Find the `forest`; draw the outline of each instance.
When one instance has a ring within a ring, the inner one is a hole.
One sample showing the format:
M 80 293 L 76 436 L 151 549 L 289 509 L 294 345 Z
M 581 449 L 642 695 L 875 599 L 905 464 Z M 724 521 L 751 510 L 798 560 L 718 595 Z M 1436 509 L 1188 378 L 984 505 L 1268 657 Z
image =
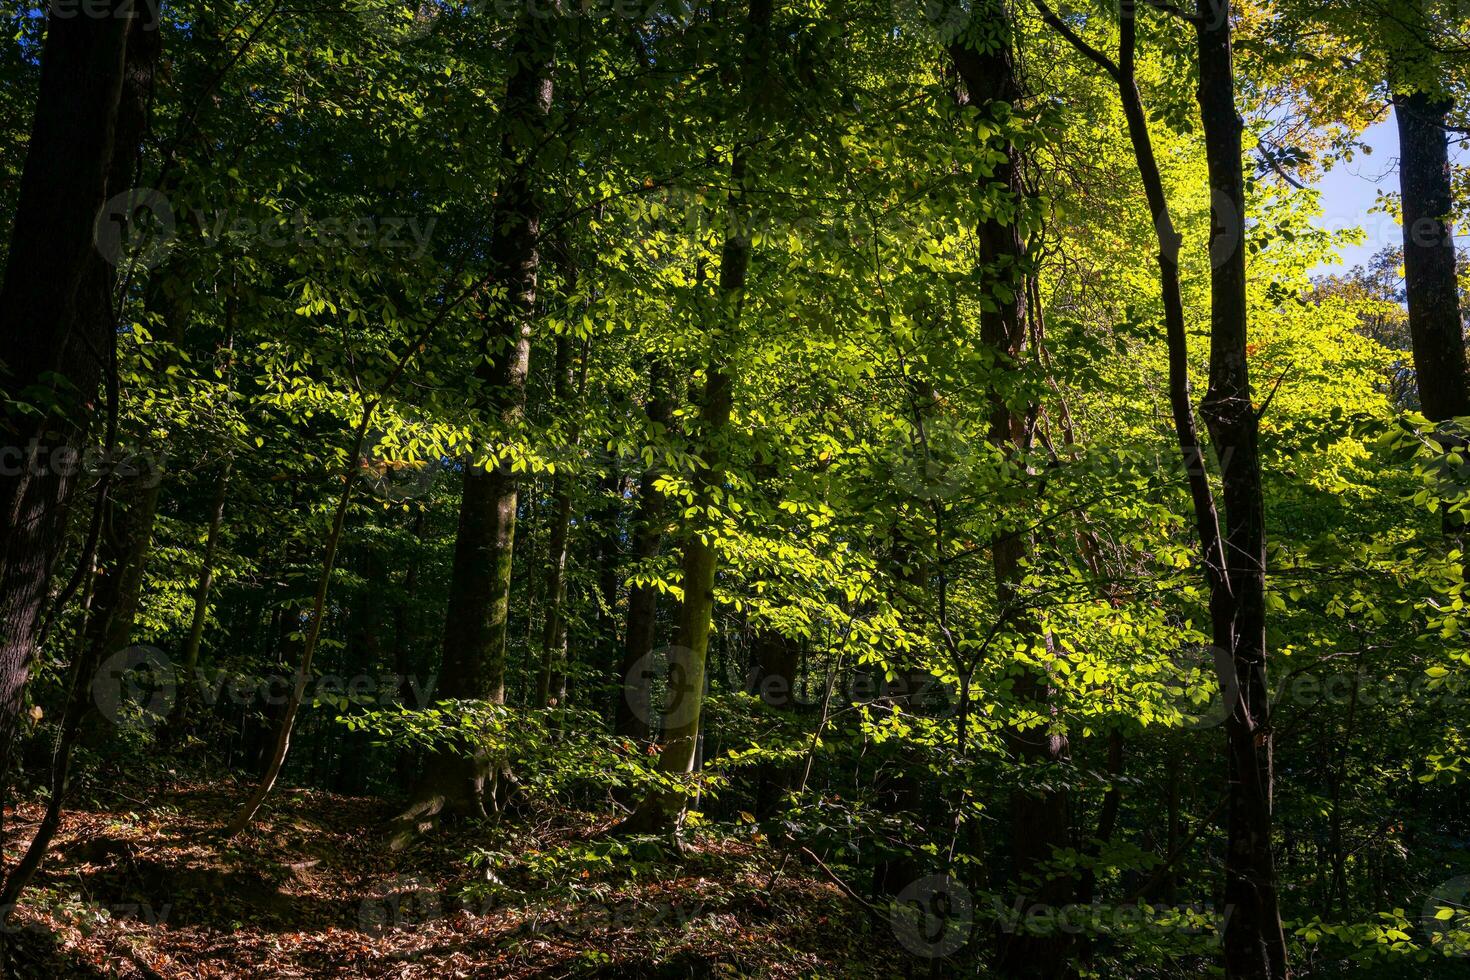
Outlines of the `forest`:
M 1423 0 L 0 0 L 0 975 L 24 978 L 446 977 L 1470 979 L 1470 270 L 1454 237 L 1470 204 L 1470 2 Z M 1347 203 L 1333 188 L 1366 171 L 1378 183 Z

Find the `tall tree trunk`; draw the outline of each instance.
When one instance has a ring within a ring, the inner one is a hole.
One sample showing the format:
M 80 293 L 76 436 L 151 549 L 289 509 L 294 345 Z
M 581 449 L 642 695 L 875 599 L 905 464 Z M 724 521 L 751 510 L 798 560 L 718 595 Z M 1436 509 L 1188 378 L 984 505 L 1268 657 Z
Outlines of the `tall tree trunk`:
M 1040 790 L 1020 784 L 1012 793 L 1010 815 L 1013 860 L 1012 883 L 1024 904 L 1060 908 L 1071 901 L 1077 883 L 1049 869 L 1056 852 L 1070 845 L 1069 799 L 1056 771 L 1069 752 L 1066 737 L 1045 725 L 1024 730 L 1008 725 L 1004 738 L 1008 753 L 1024 770 L 1041 770 L 1023 778 L 1044 784 Z M 981 188 L 987 195 L 1005 199 L 1010 217 L 988 217 L 979 229 L 981 261 L 994 282 L 981 318 L 982 341 L 998 355 L 996 365 L 1017 364 L 1026 336 L 1024 304 L 1027 255 L 1018 221 L 1024 204 L 1020 158 L 1013 143 L 1006 141 L 1001 158 Z M 985 116 L 1004 122 L 1023 95 L 1014 65 L 1012 29 L 1003 0 L 985 0 L 971 6 L 972 29 L 950 46 L 950 56 L 972 101 Z M 1033 543 L 1025 533 L 1002 533 L 991 543 L 992 565 L 998 604 L 996 615 L 1004 617 L 1015 632 L 1030 637 L 1052 654 L 1051 638 L 1029 610 L 1020 586 Z M 1008 977 L 1056 978 L 1070 976 L 1071 937 L 1066 932 L 1038 936 L 1021 930 L 1001 935 L 998 971 Z M 989 440 L 1009 460 L 1028 453 L 1033 436 L 1025 416 L 1012 411 L 999 390 L 992 392 Z M 1050 678 L 1045 670 L 1026 669 L 1015 679 L 1014 696 L 1046 718 L 1052 715 Z
M 542 660 L 534 706 L 539 707 L 563 703 L 566 696 L 566 667 L 568 643 L 565 609 L 567 590 L 568 533 L 572 507 L 572 491 L 568 473 L 563 470 L 554 474 L 552 485 L 552 509 L 546 570 L 545 620 L 542 641 Z M 566 407 L 571 389 L 571 355 L 569 338 L 560 335 L 556 343 L 553 400 L 558 408 Z
M 1470 390 L 1466 376 L 1466 348 L 1459 299 L 1455 244 L 1451 221 L 1452 203 L 1451 176 L 1447 147 L 1446 117 L 1453 105 L 1421 91 L 1393 98 L 1400 143 L 1399 154 L 1406 296 L 1415 373 L 1423 414 L 1434 423 L 1470 414 Z
M 78 448 L 86 432 L 81 416 L 103 370 L 108 371 L 110 427 L 116 424 L 115 323 L 112 306 L 113 271 L 91 247 L 93 222 L 103 200 L 128 188 L 138 164 L 161 46 L 156 5 L 146 0 L 134 8 L 126 2 L 108 5 L 115 18 L 50 16 L 40 91 L 0 309 L 0 356 L 13 370 L 6 383 L 42 383 L 35 371 L 59 370 L 76 389 L 53 388 L 63 407 L 29 433 L 45 449 Z M 71 479 L 54 466 L 41 466 L 42 472 L 0 478 L 0 496 L 12 521 L 5 531 L 0 606 L 7 618 L 0 634 L 0 724 L 5 726 L 0 753 L 8 753 L 34 641 L 32 630 L 64 522 L 59 512 Z M 94 582 L 104 599 L 87 621 L 53 758 L 48 808 L 23 857 L 5 878 L 0 906 L 6 919 L 44 858 L 59 822 L 69 780 L 71 756 L 90 702 L 91 682 L 105 651 L 111 616 L 126 578 L 117 568 Z M 103 476 L 97 506 L 106 512 L 110 479 Z M 39 573 L 29 593 L 23 576 L 11 577 L 27 567 Z M 51 269 L 27 268 L 27 263 L 48 258 L 59 264 Z M 36 214 L 37 206 L 57 209 L 53 214 Z M 23 254 L 31 247 L 45 251 L 41 256 Z
M 104 564 L 117 567 L 123 576 L 116 598 L 117 607 L 111 610 L 105 646 L 110 652 L 128 647 L 136 620 L 157 511 L 162 495 L 164 460 L 160 457 L 151 460 L 135 475 L 122 482 L 113 493 L 115 532 L 109 540 Z M 169 263 L 150 278 L 145 301 L 149 310 L 161 316 L 163 340 L 169 345 L 168 352 L 155 369 L 161 377 L 178 361 L 177 352 L 184 339 L 185 329 L 192 307 L 192 294 L 181 284 L 179 266 Z M 233 321 L 235 299 L 232 294 L 226 314 L 227 320 Z M 227 336 L 233 330 L 227 325 Z
M 414 549 L 405 569 L 401 598 L 394 604 L 392 628 L 392 649 L 393 667 L 398 679 L 397 704 L 403 707 L 424 708 L 415 693 L 428 690 L 427 680 L 415 674 L 413 654 L 417 632 L 417 619 L 413 612 L 419 583 L 422 546 L 425 532 L 425 509 L 418 509 L 410 526 Z M 396 765 L 397 785 L 406 790 L 413 787 L 413 775 L 417 770 L 416 761 L 417 753 L 411 746 L 398 750 Z
M 753 660 L 748 693 L 758 696 L 765 705 L 783 712 L 795 712 L 794 687 L 799 656 L 798 645 L 774 630 L 762 628 L 757 631 L 753 644 Z M 792 783 L 793 769 L 790 763 L 763 763 L 755 770 L 755 814 L 764 819 L 775 812 L 784 792 Z
M 660 771 L 670 776 L 684 776 L 693 773 L 698 755 L 700 724 L 704 699 L 717 563 L 714 529 L 706 517 L 687 520 L 681 532 L 681 566 L 683 595 L 675 644 L 669 651 L 667 690 L 660 739 Z M 733 407 L 733 379 L 728 372 L 726 348 L 742 317 L 752 249 L 744 193 L 748 184 L 746 133 L 736 147 L 732 167 L 727 230 L 722 251 L 715 320 L 710 326 L 710 354 L 700 406 L 698 435 L 702 465 L 693 482 L 698 512 L 703 515 L 716 499 L 713 492 L 722 487 L 725 471 L 723 443 Z M 764 77 L 771 42 L 772 0 L 750 0 L 742 60 L 742 92 L 746 105 L 746 129 L 751 125 L 758 85 Z M 652 792 L 620 828 L 626 832 L 676 830 L 687 800 L 682 793 Z
M 1272 843 L 1272 733 L 1266 671 L 1265 538 L 1264 496 L 1258 447 L 1258 415 L 1252 403 L 1248 364 L 1244 178 L 1242 163 L 1242 121 L 1236 110 L 1230 0 L 1198 0 L 1196 25 L 1199 78 L 1198 94 L 1212 197 L 1210 386 L 1201 407 L 1221 468 L 1229 601 L 1216 601 L 1214 629 L 1218 645 L 1229 651 L 1234 673 L 1233 703 L 1225 725 L 1228 757 L 1228 817 L 1225 903 L 1232 912 L 1225 929 L 1226 969 L 1230 978 L 1284 978 L 1288 971 Z
M 183 664 L 174 720 L 176 725 L 186 724 L 192 698 L 207 617 L 209 598 L 213 587 L 218 536 L 222 525 L 233 465 L 227 460 L 216 477 L 211 503 L 204 547 L 194 591 L 191 625 L 183 653 Z
M 593 516 L 591 525 L 598 529 L 595 557 L 597 576 L 596 614 L 594 625 L 594 641 L 588 644 L 589 665 L 610 666 L 620 659 L 620 643 L 617 627 L 617 604 L 621 581 L 621 568 L 623 555 L 621 525 L 624 495 L 631 491 L 633 481 L 621 471 L 618 462 L 614 460 L 605 479 L 605 486 L 601 495 L 602 505 Z
M 515 432 L 524 416 L 539 265 L 540 204 L 537 197 L 536 156 L 546 135 L 552 96 L 557 25 L 556 19 L 529 15 L 521 20 L 511 49 L 515 69 L 508 82 L 502 117 L 502 153 L 507 170 L 492 207 L 491 263 L 499 297 L 487 314 L 480 379 L 487 387 L 487 403 L 507 436 Z M 442 698 L 504 704 L 506 639 L 519 484 L 508 464 L 466 467 L 458 533 L 452 567 L 439 692 Z M 425 777 L 404 820 L 421 825 L 445 810 L 473 815 L 484 814 L 483 796 L 489 774 L 489 759 L 446 750 L 428 759 Z
M 153 4 L 145 0 L 135 11 L 132 0 L 108 0 L 94 16 L 75 16 L 75 11 L 53 10 L 48 17 L 38 94 L 0 294 L 0 361 L 6 398 L 23 405 L 48 405 L 40 417 L 8 410 L 1 419 L 8 463 L 0 474 L 0 744 L 0 803 L 8 794 L 5 789 L 42 609 L 47 600 L 52 571 L 64 539 L 65 505 L 74 486 L 76 467 L 65 463 L 65 454 L 81 452 L 95 391 L 116 339 L 111 320 L 111 274 L 94 245 L 94 222 L 113 188 L 126 186 L 136 160 L 131 143 L 124 165 L 114 149 L 129 34 L 158 36 Z
M 615 730 L 617 734 L 641 742 L 649 737 L 651 725 L 652 654 L 655 644 L 658 592 L 654 586 L 634 584 L 629 589 L 626 633 L 620 674 L 621 694 L 615 707 Z M 660 555 L 667 516 L 666 503 L 657 488 L 657 482 L 664 471 L 656 460 L 645 469 L 639 480 L 638 504 L 633 535 L 634 558 L 643 569 Z M 653 441 L 661 437 L 673 422 L 673 407 L 668 366 L 657 358 L 650 360 L 650 388 L 646 411 Z

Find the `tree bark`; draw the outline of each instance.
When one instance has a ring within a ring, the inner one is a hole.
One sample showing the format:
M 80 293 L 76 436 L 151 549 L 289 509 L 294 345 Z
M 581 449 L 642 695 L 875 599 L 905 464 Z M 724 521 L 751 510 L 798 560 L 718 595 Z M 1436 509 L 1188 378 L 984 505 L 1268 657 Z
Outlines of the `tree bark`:
M 64 540 L 66 503 L 74 487 L 77 467 L 65 461 L 82 450 L 97 385 L 115 342 L 111 321 L 111 276 L 94 243 L 94 223 L 113 186 L 125 186 L 137 157 L 128 151 L 126 167 L 120 166 L 114 148 L 124 77 L 124 59 L 132 26 L 148 22 L 139 32 L 158 38 L 151 1 L 134 10 L 131 0 L 109 0 L 101 16 L 71 16 L 53 9 L 48 19 L 37 100 L 0 295 L 0 361 L 8 370 L 3 377 L 6 400 L 41 406 L 39 416 L 9 409 L 0 420 L 6 445 L 0 475 L 0 721 L 0 784 L 7 788 L 11 756 L 36 643 L 40 614 L 47 600 L 52 571 Z M 0 787 L 0 804 L 9 792 Z
M 651 726 L 652 655 L 655 644 L 658 592 L 654 586 L 633 584 L 629 592 L 626 634 L 620 671 L 621 695 L 615 709 L 615 733 L 640 743 L 649 737 Z M 634 558 L 643 569 L 660 555 L 667 518 L 667 505 L 657 488 L 657 481 L 664 472 L 656 461 L 645 469 L 639 480 L 638 508 L 633 537 Z M 667 431 L 673 420 L 674 408 L 667 365 L 656 358 L 650 361 L 650 390 L 646 411 L 653 441 Z
M 1470 414 L 1470 389 L 1466 376 L 1466 351 L 1456 268 L 1457 258 L 1451 221 L 1452 203 L 1451 176 L 1447 147 L 1446 118 L 1453 104 L 1420 91 L 1396 96 L 1394 102 L 1400 145 L 1399 159 L 1406 296 L 1415 375 L 1423 414 L 1434 423 Z
M 109 621 L 109 629 L 105 645 L 110 652 L 129 646 L 139 606 L 142 585 L 145 578 L 157 511 L 162 495 L 164 460 L 160 457 L 145 461 L 146 467 L 114 490 L 114 534 L 110 536 L 104 564 L 118 568 L 123 577 Z M 167 264 L 150 279 L 146 300 L 149 310 L 161 316 L 164 340 L 169 346 L 169 353 L 155 369 L 164 377 L 168 368 L 178 362 L 177 351 L 184 339 L 185 327 L 191 311 L 191 297 L 179 279 L 179 268 Z M 233 320 L 233 295 L 226 313 L 227 321 Z M 227 336 L 233 332 L 227 322 Z
M 753 660 L 748 693 L 758 696 L 766 706 L 784 712 L 794 712 L 797 708 L 793 692 L 799 657 L 799 647 L 786 637 L 768 628 L 762 628 L 757 631 L 753 644 Z M 763 763 L 755 769 L 755 816 L 764 819 L 775 812 L 785 790 L 791 785 L 793 772 L 789 764 Z
M 82 415 L 104 369 L 109 373 L 109 449 L 116 425 L 115 322 L 112 306 L 113 271 L 92 247 L 92 222 L 104 200 L 128 187 L 138 163 L 161 47 L 157 7 L 147 0 L 134 7 L 125 2 L 111 5 L 112 18 L 51 16 L 43 59 L 42 80 L 0 307 L 0 358 L 13 369 L 7 383 L 51 384 L 59 405 L 30 436 L 48 450 L 78 449 L 87 429 Z M 53 465 L 0 478 L 0 499 L 13 521 L 5 531 L 0 606 L 8 618 L 0 632 L 0 774 L 4 774 L 34 643 L 33 627 L 65 524 L 61 509 L 72 479 Z M 91 681 L 106 650 L 110 619 L 126 580 L 117 568 L 94 582 L 103 597 L 98 614 L 88 615 L 53 758 L 49 798 L 43 819 L 22 858 L 0 887 L 0 916 L 6 919 L 43 860 L 59 823 L 69 781 L 71 756 L 90 702 Z M 23 254 L 32 247 L 59 264 L 52 269 L 27 268 L 39 256 Z M 57 386 L 35 372 L 58 369 L 75 388 Z M 102 476 L 97 507 L 106 512 L 110 478 Z M 26 429 L 13 417 L 5 419 L 9 432 Z M 38 572 L 26 590 L 25 568 Z M 37 206 L 56 208 L 56 214 L 35 213 Z M 35 295 L 49 288 L 64 291 L 59 295 Z M 21 387 L 6 394 L 26 397 Z
M 568 639 L 565 609 L 567 594 L 568 534 L 572 508 L 572 488 L 568 473 L 560 470 L 552 477 L 552 509 L 546 572 L 546 609 L 542 643 L 542 664 L 538 678 L 535 707 L 564 703 L 566 696 L 566 674 Z M 568 337 L 557 337 L 555 356 L 553 402 L 559 409 L 567 407 L 571 391 L 571 351 Z
M 1022 730 L 1012 724 L 1003 735 L 1009 756 L 1026 772 L 1040 769 L 1041 790 L 1019 785 L 1011 794 L 1012 885 L 1023 905 L 1059 908 L 1071 902 L 1077 883 L 1049 869 L 1056 852 L 1070 846 L 1069 795 L 1054 773 L 1069 752 L 1066 736 L 1047 725 Z M 997 354 L 997 368 L 1016 363 L 1026 338 L 1024 307 L 1027 255 L 1018 220 L 1025 200 L 1019 153 L 1007 139 L 1002 156 L 980 190 L 1007 201 L 1010 217 L 988 217 L 979 228 L 980 258 L 994 283 L 981 317 L 982 341 Z M 1013 60 L 1012 28 L 1003 0 L 985 0 L 971 5 L 972 28 L 950 46 L 950 56 L 970 98 L 984 115 L 1004 122 L 1023 96 Z M 1051 638 L 1029 611 L 1021 584 L 1033 542 L 1026 533 L 1002 533 L 991 543 L 992 568 L 996 586 L 997 615 L 1008 620 L 1012 629 L 1045 649 L 1047 658 L 1053 655 Z M 1072 937 L 1065 932 L 1035 936 L 1023 929 L 1001 934 L 997 970 L 1006 977 L 1057 978 L 1071 976 Z M 989 440 L 1009 461 L 1025 455 L 1033 438 L 1027 419 L 1009 408 L 1001 392 L 992 389 Z M 1053 715 L 1051 681 L 1046 671 L 1026 668 L 1015 680 L 1014 696 L 1045 718 Z
M 231 462 L 226 461 L 216 479 L 210 507 L 205 543 L 193 597 L 193 610 L 190 630 L 183 653 L 183 664 L 175 712 L 175 723 L 181 726 L 187 722 L 207 617 L 209 597 L 213 586 L 216 550 L 227 499 L 232 470 Z
M 499 297 L 487 312 L 480 380 L 486 387 L 487 406 L 509 436 L 518 428 L 524 416 L 539 265 L 540 204 L 536 184 L 537 154 L 545 136 L 551 106 L 557 25 L 554 19 L 527 15 L 518 26 L 511 52 L 515 68 L 508 82 L 502 117 L 502 155 L 508 170 L 499 189 L 492 212 L 491 264 Z M 445 627 L 440 692 L 441 698 L 505 703 L 506 633 L 520 480 L 505 461 L 498 465 L 466 467 Z M 422 823 L 445 811 L 473 815 L 484 814 L 483 797 L 489 773 L 489 759 L 446 750 L 427 759 L 426 774 L 404 819 Z
M 1234 672 L 1231 711 L 1225 723 L 1228 759 L 1228 814 L 1225 903 L 1231 914 L 1225 928 L 1225 958 L 1228 977 L 1278 980 L 1288 976 L 1285 940 L 1279 912 L 1277 876 L 1272 848 L 1272 732 L 1266 671 L 1265 538 L 1264 496 L 1258 445 L 1258 414 L 1252 403 L 1248 363 L 1244 179 L 1242 163 L 1242 121 L 1236 110 L 1230 0 L 1198 0 L 1196 25 L 1199 79 L 1198 94 L 1212 197 L 1210 386 L 1201 407 L 1219 461 L 1226 524 L 1225 547 L 1229 595 L 1212 602 L 1216 644 L 1229 651 Z
M 660 739 L 660 772 L 680 777 L 693 772 L 698 754 L 700 723 L 707 684 L 707 665 L 713 610 L 717 557 L 713 526 L 707 517 L 693 517 L 683 526 L 681 566 L 683 595 L 675 644 L 669 651 L 667 689 Z M 735 148 L 727 213 L 729 222 L 721 256 L 716 322 L 710 325 L 711 346 L 699 416 L 700 468 L 693 482 L 698 514 L 705 514 L 716 501 L 715 491 L 723 489 L 726 462 L 722 445 L 733 407 L 733 378 L 729 375 L 725 347 L 741 321 L 752 250 L 743 198 L 747 182 L 747 146 L 742 143 Z M 771 40 L 772 0 L 749 0 L 742 63 L 742 93 L 746 104 L 747 128 L 752 121 L 759 82 L 764 76 Z M 676 830 L 688 800 L 682 793 L 651 792 L 620 828 L 624 832 Z

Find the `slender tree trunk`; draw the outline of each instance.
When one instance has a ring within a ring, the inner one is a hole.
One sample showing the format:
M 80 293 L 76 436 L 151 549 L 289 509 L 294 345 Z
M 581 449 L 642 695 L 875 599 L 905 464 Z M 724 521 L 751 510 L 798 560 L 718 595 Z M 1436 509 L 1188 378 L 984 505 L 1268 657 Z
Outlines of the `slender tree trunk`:
M 655 645 L 658 593 L 656 587 L 634 583 L 629 590 L 626 634 L 620 671 L 621 695 L 615 709 L 615 730 L 617 734 L 641 742 L 649 737 L 651 725 L 652 654 Z M 643 569 L 660 555 L 667 519 L 667 506 L 656 485 L 663 471 L 655 455 L 655 462 L 646 468 L 640 478 L 637 514 L 633 534 L 634 558 Z M 674 408 L 667 365 L 656 358 L 650 361 L 650 391 L 646 409 L 652 440 L 657 440 L 672 424 Z
M 1230 0 L 1198 0 L 1196 30 L 1198 41 L 1199 99 L 1212 197 L 1210 387 L 1201 406 L 1219 460 L 1226 525 L 1225 548 L 1231 602 L 1219 604 L 1214 623 L 1217 644 L 1228 650 L 1234 671 L 1231 712 L 1226 721 L 1229 789 L 1225 902 L 1231 913 L 1225 929 L 1225 957 L 1228 977 L 1278 980 L 1288 975 L 1285 940 L 1279 912 L 1277 876 L 1272 848 L 1272 732 L 1266 670 L 1265 539 L 1264 497 L 1258 446 L 1258 416 L 1251 400 L 1248 355 L 1242 120 L 1236 111 Z
M 137 474 L 124 481 L 113 493 L 115 513 L 121 507 L 122 515 L 115 518 L 115 534 L 111 537 L 107 564 L 117 567 L 124 577 L 117 594 L 117 607 L 111 611 L 105 647 L 112 652 L 129 646 L 137 614 L 151 546 L 156 515 L 162 495 L 164 460 L 161 455 L 143 462 Z M 146 300 L 150 311 L 161 314 L 164 340 L 170 345 L 169 353 L 156 368 L 161 376 L 177 361 L 176 351 L 183 341 L 186 323 L 191 312 L 191 298 L 187 290 L 180 288 L 178 267 L 167 265 L 150 278 Z M 226 319 L 233 320 L 234 300 L 232 295 Z M 233 333 L 227 324 L 227 334 Z
M 1170 361 L 1170 388 L 1178 436 L 1193 495 L 1205 573 L 1210 587 L 1213 634 L 1217 654 L 1223 655 L 1221 686 L 1232 713 L 1226 723 L 1229 803 L 1226 902 L 1229 911 L 1225 939 L 1227 970 L 1231 977 L 1278 978 L 1289 976 L 1271 843 L 1271 733 L 1265 669 L 1264 615 L 1264 501 L 1257 447 L 1257 415 L 1251 403 L 1246 348 L 1244 185 L 1241 158 L 1241 123 L 1235 109 L 1228 4 L 1201 0 L 1197 9 L 1201 82 L 1199 91 L 1213 197 L 1211 385 L 1202 409 L 1215 440 L 1224 489 L 1228 539 L 1221 541 L 1218 517 L 1195 430 L 1187 373 L 1187 351 L 1177 265 L 1178 237 L 1174 232 L 1134 78 L 1134 19 L 1124 15 L 1120 62 L 1117 66 L 1085 45 L 1039 2 L 1049 21 L 1083 52 L 1113 73 L 1119 84 L 1140 171 L 1160 239 L 1160 265 Z M 1170 770 L 1170 854 L 1177 839 L 1177 776 Z M 1173 873 L 1163 880 L 1167 894 L 1173 894 Z
M 397 702 L 400 706 L 420 709 L 427 706 L 416 700 L 415 691 L 427 690 L 426 680 L 415 677 L 413 658 L 417 621 L 412 611 L 412 605 L 416 600 L 420 571 L 420 552 L 425 531 L 425 509 L 420 509 L 415 513 L 411 528 L 415 550 L 407 565 L 404 575 L 402 597 L 394 604 L 392 653 L 394 670 L 398 678 Z M 398 753 L 396 768 L 398 785 L 406 790 L 412 788 L 416 753 L 412 748 L 402 748 Z
M 667 689 L 660 740 L 660 771 L 671 776 L 685 776 L 695 771 L 705 690 L 717 560 L 713 527 L 707 518 L 694 518 L 683 527 L 681 567 L 683 595 L 675 644 L 669 651 Z M 695 478 L 694 493 L 702 514 L 715 502 L 714 491 L 723 487 L 725 468 L 723 443 L 733 407 L 733 379 L 728 372 L 726 345 L 741 321 L 752 250 L 743 198 L 749 176 L 746 169 L 747 146 L 737 145 L 732 166 L 728 229 L 722 250 L 715 325 L 711 323 L 710 354 L 701 401 L 698 436 L 702 466 Z M 771 39 L 772 0 L 750 0 L 742 62 L 742 88 L 749 126 L 757 98 L 757 86 L 764 78 Z M 682 793 L 651 792 L 620 828 L 624 831 L 676 830 L 687 801 Z
M 546 569 L 546 609 L 542 643 L 542 659 L 534 706 L 539 707 L 564 703 L 566 695 L 566 668 L 568 641 L 565 608 L 567 592 L 568 534 L 572 508 L 572 493 L 569 475 L 559 470 L 552 478 L 552 510 Z M 567 406 L 571 389 L 571 351 L 568 337 L 559 336 L 556 343 L 553 400 L 558 409 Z
M 1060 908 L 1071 901 L 1077 883 L 1049 868 L 1056 852 L 1070 846 L 1069 797 L 1056 772 L 1069 753 L 1066 736 L 1047 725 L 1023 730 L 1010 725 L 1003 736 L 1010 756 L 1043 787 L 1018 786 L 1011 794 L 1010 815 L 1013 859 L 1012 882 L 1024 904 Z M 982 187 L 987 195 L 1004 198 L 1010 205 L 1010 217 L 989 217 L 979 228 L 981 260 L 995 283 L 981 317 L 982 341 L 997 354 L 997 366 L 1017 363 L 1026 337 L 1024 305 L 1027 254 L 1018 224 L 1025 197 L 1017 149 L 1007 140 L 1003 155 Z M 984 116 L 1003 120 L 1023 96 L 1013 61 L 1012 29 L 1003 0 L 986 0 L 971 5 L 972 29 L 950 46 L 950 55 L 970 97 Z M 1027 533 L 998 534 L 991 549 L 999 615 L 1007 619 L 1014 632 L 1030 637 L 1052 656 L 1052 639 L 1029 611 L 1021 586 L 1032 545 Z M 1073 975 L 1071 936 L 1063 932 L 1040 936 L 1023 930 L 1002 934 L 997 969 L 1007 977 L 1061 978 Z M 1027 454 L 1033 437 L 1026 418 L 1012 411 L 999 391 L 992 392 L 989 441 L 1009 460 Z M 1050 676 L 1043 670 L 1027 669 L 1015 679 L 1014 696 L 1046 717 L 1053 714 Z
M 753 645 L 753 662 L 750 677 L 749 693 L 758 696 L 765 705 L 780 711 L 791 712 L 795 711 L 794 688 L 799 652 L 796 644 L 778 632 L 764 628 L 757 631 Z M 755 770 L 755 814 L 763 819 L 774 813 L 784 791 L 791 785 L 793 773 L 791 766 L 785 763 L 763 763 Z
M 1406 295 L 1413 357 L 1422 413 L 1434 423 L 1454 417 L 1470 415 L 1470 390 L 1466 376 L 1466 350 L 1459 298 L 1455 242 L 1451 224 L 1452 194 L 1445 122 L 1453 103 L 1419 92 L 1394 97 L 1400 144 L 1399 158 Z
M 1329 844 L 1331 873 L 1328 891 L 1328 909 L 1347 922 L 1351 912 L 1348 906 L 1343 828 L 1342 790 L 1347 771 L 1348 758 L 1354 739 L 1362 666 L 1360 653 L 1359 661 L 1355 663 L 1350 698 L 1345 720 L 1345 728 L 1338 745 L 1337 757 L 1330 779 L 1330 839 Z
M 514 71 L 508 83 L 502 117 L 502 154 L 508 168 L 492 209 L 491 263 L 499 296 L 487 315 L 481 380 L 487 387 L 488 406 L 509 438 L 524 418 L 539 263 L 540 205 L 537 196 L 536 155 L 546 135 L 552 95 L 557 25 L 555 19 L 529 15 L 520 21 L 513 46 Z M 466 467 L 445 628 L 440 693 L 444 699 L 505 703 L 506 634 L 520 480 L 505 461 L 498 465 Z M 489 759 L 447 750 L 428 758 L 425 776 L 403 821 L 422 825 L 445 810 L 478 816 L 484 812 L 483 796 L 490 771 Z
M 209 599 L 213 587 L 218 539 L 227 500 L 233 464 L 227 460 L 216 478 L 211 503 L 204 547 L 194 591 L 191 625 L 183 652 L 183 664 L 175 713 L 175 724 L 186 724 L 194 689 L 203 637 L 207 619 Z
M 594 641 L 588 644 L 589 662 L 605 666 L 611 665 L 620 659 L 620 643 L 617 627 L 617 611 L 618 595 L 621 584 L 622 544 L 621 524 L 624 495 L 631 489 L 632 482 L 619 468 L 617 461 L 613 461 L 602 497 L 602 504 L 591 522 L 598 530 L 595 559 L 598 573 Z
M 5 397 L 26 405 L 50 398 L 53 407 L 38 420 L 22 412 L 7 412 L 0 420 L 6 464 L 0 468 L 0 804 L 7 797 L 10 759 L 51 574 L 64 540 L 66 502 L 75 484 L 75 458 L 86 437 L 89 406 L 116 339 L 111 322 L 111 275 L 94 244 L 94 223 L 113 186 L 125 187 L 136 159 L 129 145 L 126 167 L 117 166 L 114 144 L 124 80 L 124 58 L 132 28 L 158 39 L 153 3 L 111 0 L 93 17 L 53 10 L 48 18 L 38 95 L 0 295 L 0 360 Z

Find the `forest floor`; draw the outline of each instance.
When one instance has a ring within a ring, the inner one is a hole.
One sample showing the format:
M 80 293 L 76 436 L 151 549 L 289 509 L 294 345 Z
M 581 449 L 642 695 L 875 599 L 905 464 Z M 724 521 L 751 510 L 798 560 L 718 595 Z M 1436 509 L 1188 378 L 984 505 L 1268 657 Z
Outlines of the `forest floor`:
M 229 843 L 218 834 L 244 789 L 225 784 L 180 781 L 153 788 L 124 783 L 97 789 L 105 804 L 69 810 L 52 852 L 5 932 L 10 977 L 224 978 L 229 977 L 851 977 L 903 975 L 895 941 L 832 882 L 756 840 L 695 833 L 690 853 L 677 861 L 659 849 L 598 842 L 596 821 L 575 813 L 539 814 L 438 834 L 398 853 L 391 850 L 384 826 L 394 811 L 385 801 L 312 791 L 279 790 L 250 831 Z M 40 818 L 40 806 L 23 804 L 5 820 L 7 864 L 14 863 Z

